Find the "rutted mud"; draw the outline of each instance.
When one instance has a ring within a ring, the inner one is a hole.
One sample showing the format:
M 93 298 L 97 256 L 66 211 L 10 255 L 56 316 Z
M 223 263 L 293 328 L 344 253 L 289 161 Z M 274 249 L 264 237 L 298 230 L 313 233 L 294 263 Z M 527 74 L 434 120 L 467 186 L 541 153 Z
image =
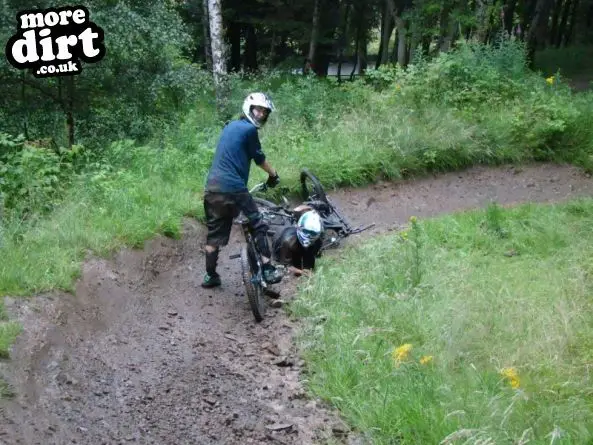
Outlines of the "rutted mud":
M 240 239 L 236 230 L 228 247 L 222 251 L 219 269 L 224 280 L 221 288 L 206 291 L 199 286 L 203 271 L 204 227 L 188 220 L 181 241 L 158 237 L 139 251 L 124 250 L 110 260 L 92 259 L 86 262 L 74 296 L 57 293 L 6 302 L 10 314 L 23 322 L 24 331 L 14 346 L 11 360 L 0 364 L 0 371 L 13 386 L 16 397 L 0 402 L 0 444 L 258 444 L 262 443 L 295 444 L 326 443 L 329 438 L 346 443 L 362 443 L 321 401 L 307 398 L 303 389 L 304 367 L 291 341 L 295 326 L 281 309 L 270 309 L 264 322 L 256 325 L 246 302 L 240 277 L 238 260 L 227 259 L 239 251 Z M 354 224 L 375 222 L 378 226 L 356 239 L 399 227 L 412 215 L 423 217 L 485 205 L 492 200 L 504 205 L 526 201 L 543 202 L 560 201 L 572 197 L 593 195 L 593 181 L 579 169 L 567 166 L 539 165 L 524 167 L 478 168 L 415 181 L 379 184 L 363 189 L 343 189 L 329 195 Z M 299 281 L 292 277 L 281 284 L 282 299 L 290 300 Z

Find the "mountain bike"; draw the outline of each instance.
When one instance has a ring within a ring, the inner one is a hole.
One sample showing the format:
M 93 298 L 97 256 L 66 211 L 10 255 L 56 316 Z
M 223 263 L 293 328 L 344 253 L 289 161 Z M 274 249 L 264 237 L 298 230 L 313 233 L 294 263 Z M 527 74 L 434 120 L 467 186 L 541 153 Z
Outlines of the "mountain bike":
M 243 214 L 234 220 L 236 224 L 240 225 L 245 239 L 245 243 L 241 248 L 240 254 L 236 255 L 231 255 L 230 258 L 240 258 L 242 280 L 245 287 L 248 301 L 256 321 L 261 322 L 264 318 L 267 307 L 267 302 L 265 296 L 266 290 L 269 285 L 264 278 L 262 255 L 257 246 L 255 235 L 250 228 L 248 219 Z M 260 198 L 253 198 L 258 206 L 263 217 L 269 225 L 274 224 L 272 215 L 267 212 L 266 209 L 276 205 Z M 264 191 L 268 188 L 264 182 L 255 186 L 250 192 Z M 275 267 L 281 272 L 285 272 L 285 267 L 278 265 Z
M 322 246 L 320 252 L 339 245 L 340 240 L 352 234 L 356 234 L 373 227 L 374 223 L 363 227 L 353 228 L 349 222 L 337 209 L 327 196 L 318 178 L 307 169 L 303 169 L 300 176 L 301 184 L 301 193 L 304 200 L 302 204 L 314 209 L 320 214 L 324 227 L 324 235 L 322 235 Z M 254 235 L 249 227 L 249 221 L 243 214 L 235 219 L 235 223 L 240 225 L 246 242 L 241 248 L 240 254 L 231 256 L 230 258 L 240 258 L 242 279 L 245 286 L 248 300 L 256 321 L 259 322 L 263 320 L 267 307 L 265 292 L 269 285 L 264 278 L 262 256 L 257 247 Z M 285 227 L 297 225 L 297 217 L 288 200 L 284 196 L 282 204 L 278 204 L 254 195 L 254 200 L 269 228 L 267 235 L 275 235 L 275 226 L 280 230 Z M 250 194 L 267 191 L 267 183 L 259 183 L 250 190 Z M 276 265 L 277 269 L 284 273 L 288 270 L 281 265 Z
M 370 224 L 353 228 L 347 218 L 343 215 L 329 198 L 326 193 L 320 181 L 309 169 L 303 168 L 300 175 L 301 191 L 301 196 L 305 204 L 313 208 L 320 214 L 324 227 L 322 250 L 337 247 L 342 239 L 369 229 L 375 226 L 375 223 Z
M 316 210 L 320 215 L 324 228 L 321 251 L 338 246 L 343 238 L 356 234 L 374 227 L 375 223 L 354 228 L 346 217 L 340 212 L 335 204 L 330 200 L 318 178 L 307 168 L 302 168 L 300 176 L 302 204 Z M 276 225 L 280 226 L 297 225 L 297 216 L 285 196 L 281 205 L 255 196 L 254 200 L 270 226 Z M 254 193 L 267 190 L 264 183 L 255 186 L 249 193 Z

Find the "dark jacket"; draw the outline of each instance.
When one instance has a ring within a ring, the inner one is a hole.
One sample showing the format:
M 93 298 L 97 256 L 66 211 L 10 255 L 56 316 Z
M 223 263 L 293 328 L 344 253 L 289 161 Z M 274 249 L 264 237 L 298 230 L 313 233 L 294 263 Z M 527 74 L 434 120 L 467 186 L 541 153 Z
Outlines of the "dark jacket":
M 320 238 L 308 248 L 304 248 L 299 241 L 297 237 L 296 228 L 292 226 L 284 229 L 281 233 L 275 240 L 273 244 L 273 249 L 275 260 L 282 264 L 289 265 L 301 269 L 314 269 L 316 257 L 322 246 L 322 242 Z
M 228 193 L 248 191 L 247 185 L 252 159 L 258 166 L 265 161 L 265 155 L 262 150 L 258 135 L 257 128 L 246 119 L 240 119 L 231 122 L 224 127 L 217 146 L 212 165 L 208 174 L 205 187 L 206 191 Z

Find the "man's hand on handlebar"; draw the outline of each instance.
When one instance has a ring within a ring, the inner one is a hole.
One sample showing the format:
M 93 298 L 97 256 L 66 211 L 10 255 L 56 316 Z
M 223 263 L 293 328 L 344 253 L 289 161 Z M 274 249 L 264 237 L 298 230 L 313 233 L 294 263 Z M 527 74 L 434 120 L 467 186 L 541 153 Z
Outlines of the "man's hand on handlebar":
M 269 175 L 266 185 L 271 188 L 277 187 L 275 186 L 278 185 L 280 181 L 280 179 L 276 171 L 275 175 Z

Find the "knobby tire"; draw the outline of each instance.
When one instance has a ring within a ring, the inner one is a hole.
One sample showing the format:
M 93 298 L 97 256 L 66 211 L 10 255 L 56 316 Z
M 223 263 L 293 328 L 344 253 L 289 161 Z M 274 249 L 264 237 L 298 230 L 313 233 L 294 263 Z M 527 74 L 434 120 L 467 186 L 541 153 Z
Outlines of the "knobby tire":
M 249 251 L 253 248 L 247 245 L 244 245 L 241 250 L 241 263 L 242 277 L 246 290 L 248 301 L 257 322 L 261 322 L 265 315 L 266 307 L 266 303 L 261 284 L 252 282 L 252 278 L 255 274 L 254 270 L 256 269 L 255 262 L 255 254 L 249 255 Z
M 311 172 L 307 168 L 303 168 L 300 177 L 302 198 L 306 201 L 313 201 L 315 200 L 324 202 L 330 204 L 328 200 L 325 192 L 321 183 L 317 177 Z M 311 182 L 312 186 L 312 190 L 309 190 L 307 184 L 307 180 Z

